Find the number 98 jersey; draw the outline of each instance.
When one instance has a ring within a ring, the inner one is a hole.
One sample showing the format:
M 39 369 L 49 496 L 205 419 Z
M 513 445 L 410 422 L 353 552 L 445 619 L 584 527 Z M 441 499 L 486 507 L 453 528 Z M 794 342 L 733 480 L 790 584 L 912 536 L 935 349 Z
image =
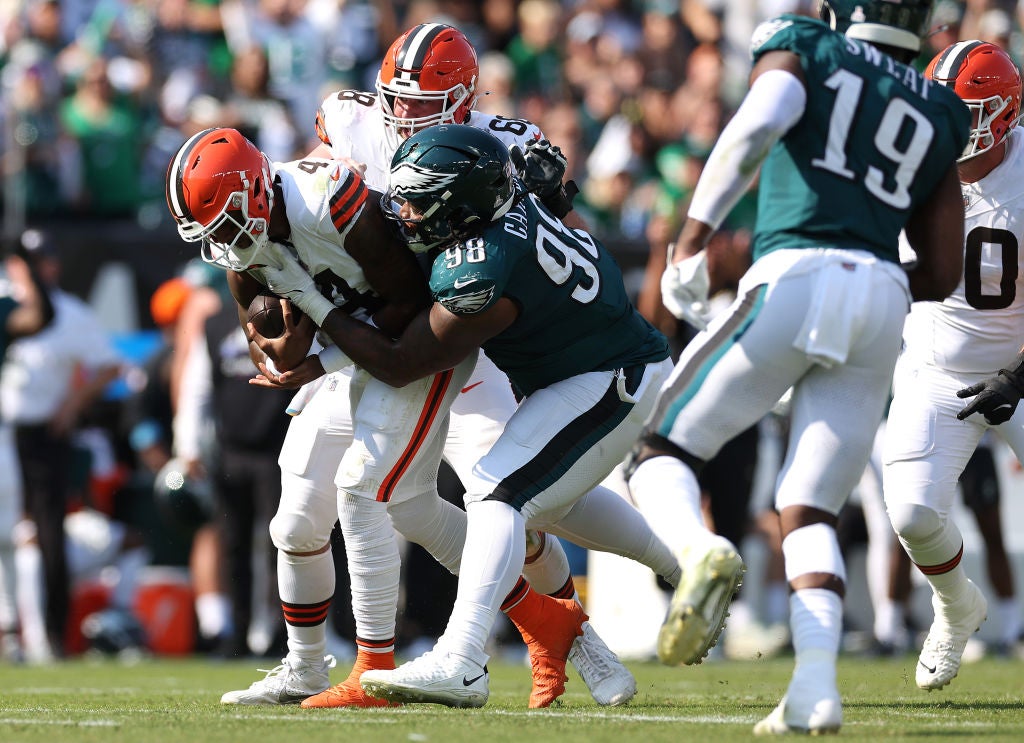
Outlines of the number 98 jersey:
M 536 197 L 528 195 L 520 199 L 504 217 L 488 226 L 480 237 L 471 238 L 436 255 L 429 283 L 435 300 L 454 314 L 467 315 L 483 311 L 505 296 L 517 305 L 520 313 L 512 325 L 483 344 L 483 349 L 498 368 L 507 374 L 518 395 L 528 395 L 555 382 L 586 372 L 611 370 L 662 360 L 669 356 L 667 340 L 634 309 L 626 293 L 618 265 L 602 245 L 582 230 L 571 230 L 538 205 Z
M 1003 161 L 979 182 L 961 185 L 965 209 L 964 275 L 955 291 L 942 302 L 918 302 L 913 304 L 904 332 L 908 350 L 925 362 L 953 372 L 990 373 L 1009 364 L 1017 355 L 1024 339 L 1024 253 L 1024 178 L 1024 133 L 1015 127 L 1007 137 L 1006 151 Z
M 758 194 L 758 218 L 754 241 L 754 259 L 779 248 L 832 247 L 867 250 L 883 259 L 898 263 L 898 237 L 910 214 L 931 192 L 959 156 L 968 138 L 969 112 L 954 92 L 925 78 L 911 67 L 899 63 L 866 43 L 839 35 L 817 20 L 786 15 L 761 24 L 752 36 L 751 51 L 755 61 L 770 51 L 787 51 L 799 56 L 808 98 L 803 116 L 772 148 L 762 166 Z

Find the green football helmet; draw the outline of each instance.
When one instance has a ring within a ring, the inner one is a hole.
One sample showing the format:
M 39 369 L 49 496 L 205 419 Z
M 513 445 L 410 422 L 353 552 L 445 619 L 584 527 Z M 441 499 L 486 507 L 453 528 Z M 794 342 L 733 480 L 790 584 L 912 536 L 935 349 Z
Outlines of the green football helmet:
M 502 142 L 485 131 L 468 124 L 434 125 L 417 132 L 403 142 L 392 158 L 388 188 L 381 200 L 382 210 L 387 217 L 400 223 L 404 237 L 414 252 L 422 252 L 479 234 L 485 227 L 508 212 L 520 192 L 508 150 Z
M 920 50 L 921 42 L 928 32 L 933 0 L 819 0 L 819 17 L 833 29 L 851 38 L 865 41 L 873 44 L 898 48 L 915 54 Z

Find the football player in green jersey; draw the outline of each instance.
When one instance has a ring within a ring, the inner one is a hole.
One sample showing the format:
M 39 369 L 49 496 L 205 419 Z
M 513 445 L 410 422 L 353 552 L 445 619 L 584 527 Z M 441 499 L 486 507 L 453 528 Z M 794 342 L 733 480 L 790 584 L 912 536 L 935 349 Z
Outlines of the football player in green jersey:
M 667 340 L 634 309 L 626 294 L 619 269 L 610 254 L 586 232 L 567 228 L 536 196 L 526 193 L 512 166 L 507 148 L 486 131 L 466 125 L 438 125 L 414 134 L 397 149 L 382 206 L 402 228 L 412 250 L 434 254 L 430 282 L 434 305 L 416 317 L 396 341 L 340 312 L 331 312 L 320 326 L 362 368 L 391 385 L 403 386 L 434 371 L 447 369 L 482 349 L 510 380 L 521 402 L 499 438 L 474 468 L 466 496 L 468 525 L 457 599 L 447 628 L 434 650 L 392 671 L 366 671 L 359 682 L 368 693 L 394 701 L 482 706 L 488 698 L 485 645 L 495 617 L 523 567 L 526 525 L 566 537 L 585 547 L 636 555 L 636 545 L 657 545 L 668 559 L 661 573 L 673 583 L 678 579 L 676 564 L 642 516 L 618 496 L 600 500 L 589 493 L 620 463 L 634 442 L 671 367 Z M 294 282 L 283 270 L 270 284 L 277 294 L 288 295 L 309 290 L 299 275 Z
M 669 546 L 682 549 L 683 576 L 659 638 L 659 655 L 668 662 L 697 662 L 718 636 L 743 568 L 733 545 L 704 529 L 696 473 L 727 441 L 759 420 L 792 387 L 792 422 L 786 459 L 777 482 L 776 507 L 780 511 L 796 665 L 783 702 L 753 729 L 758 734 L 837 731 L 843 719 L 835 666 L 840 640 L 845 571 L 834 528 L 837 514 L 865 468 L 889 390 L 910 299 L 942 299 L 956 287 L 962 270 L 963 211 L 955 162 L 968 138 L 969 114 L 961 102 L 908 66 L 928 28 L 931 0 L 822 0 L 819 20 L 785 14 L 758 27 L 751 41 L 753 65 L 748 94 L 716 144 L 698 184 L 662 285 L 664 304 L 678 316 L 688 319 L 706 298 L 710 266 L 702 248 L 761 168 L 752 266 L 741 280 L 737 300 L 684 350 L 630 462 L 630 488 L 638 504 Z M 903 229 L 921 260 L 905 271 L 898 262 L 898 236 Z M 675 508 L 680 500 L 663 497 L 666 489 L 686 494 L 687 509 Z

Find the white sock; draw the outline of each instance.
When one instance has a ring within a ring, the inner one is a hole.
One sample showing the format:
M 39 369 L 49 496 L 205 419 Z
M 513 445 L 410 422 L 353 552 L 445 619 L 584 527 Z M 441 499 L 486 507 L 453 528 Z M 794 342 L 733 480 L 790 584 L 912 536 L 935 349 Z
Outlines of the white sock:
M 14 546 L 3 534 L 0 538 L 0 632 L 7 632 L 16 630 L 19 625 L 18 617 L 16 591 L 17 584 Z
M 495 501 L 474 501 L 467 505 L 467 536 L 456 601 L 448 625 L 438 644 L 448 652 L 462 656 L 482 666 L 486 664 L 488 657 L 484 649 L 502 602 L 515 585 L 521 573 L 525 556 L 525 521 L 522 515 L 510 505 Z
M 45 594 L 41 551 L 35 542 L 25 544 L 19 544 L 15 551 L 15 563 L 17 574 L 17 605 L 21 620 L 22 639 L 27 655 L 49 655 L 51 651 L 45 625 L 44 612 Z
M 611 489 L 599 485 L 579 499 L 568 513 L 550 530 L 585 548 L 614 553 L 637 561 L 647 566 L 674 586 L 678 583 L 680 569 L 676 558 L 640 511 Z
M 905 614 L 903 605 L 885 597 L 875 607 L 875 615 L 873 630 L 877 641 L 885 643 L 895 643 L 905 631 Z
M 232 630 L 231 609 L 230 601 L 227 595 L 219 592 L 208 592 L 197 595 L 195 599 L 195 605 L 200 635 L 205 638 L 209 639 L 227 635 Z
M 313 555 L 296 555 L 278 550 L 277 569 L 278 590 L 283 607 L 288 648 L 290 653 L 307 660 L 321 660 L 326 652 L 327 638 L 327 624 L 336 581 L 332 550 L 328 548 L 325 552 Z
M 817 682 L 835 684 L 835 665 L 840 645 L 842 628 L 842 601 L 838 594 L 827 589 L 811 588 L 796 590 L 790 598 L 790 623 L 796 663 L 794 681 L 802 674 L 811 674 Z
M 530 554 L 530 550 L 527 546 L 527 555 L 523 570 L 523 574 L 534 590 L 540 593 L 549 595 L 557 593 L 569 583 L 571 576 L 568 558 L 561 543 L 558 538 L 550 534 L 541 534 L 542 544 L 537 552 Z
M 659 539 L 675 553 L 680 552 L 683 547 L 702 537 L 711 536 L 705 524 L 700 505 L 700 487 L 694 472 L 676 457 L 660 456 L 645 461 L 638 466 L 629 481 L 629 487 L 633 500 Z
M 358 639 L 372 641 L 394 640 L 400 581 L 400 555 L 395 531 L 387 513 L 387 504 L 339 491 L 338 496 L 340 524 L 345 542 L 350 577 L 352 606 Z
M 439 497 L 435 490 L 390 506 L 388 512 L 395 529 L 406 539 L 423 547 L 436 561 L 456 576 L 459 571 L 461 558 L 465 541 L 466 515 L 463 510 Z
M 1015 597 L 1000 598 L 996 603 L 996 612 L 999 618 L 999 625 L 1001 641 L 1008 645 L 1013 645 L 1018 641 L 1021 629 L 1020 610 Z

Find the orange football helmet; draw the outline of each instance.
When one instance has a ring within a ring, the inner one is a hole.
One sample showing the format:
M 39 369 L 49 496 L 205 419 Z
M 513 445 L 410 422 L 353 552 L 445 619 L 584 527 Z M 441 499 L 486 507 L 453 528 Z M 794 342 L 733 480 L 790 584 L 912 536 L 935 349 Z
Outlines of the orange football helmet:
M 1012 60 L 998 45 L 978 40 L 967 40 L 954 43 L 938 54 L 929 64 L 925 72 L 926 77 L 953 90 L 966 103 L 972 114 L 972 128 L 969 141 L 958 162 L 972 158 L 993 148 L 1004 139 L 1020 118 L 1022 87 L 1021 74 Z
M 273 204 L 273 183 L 270 163 L 264 154 L 237 130 L 228 128 L 210 128 L 195 134 L 182 145 L 169 164 L 166 182 L 166 197 L 169 209 L 177 224 L 180 236 L 187 242 L 202 241 L 201 254 L 205 261 L 237 272 L 254 267 L 257 256 L 267 246 L 269 219 Z
M 385 55 L 376 83 L 387 131 L 395 146 L 416 131 L 435 124 L 465 122 L 476 102 L 476 84 L 480 73 L 476 52 L 464 34 L 453 26 L 437 23 L 426 23 L 415 26 L 396 39 Z M 395 108 L 397 99 L 413 102 L 430 101 L 436 103 L 437 110 L 425 115 L 397 114 Z

